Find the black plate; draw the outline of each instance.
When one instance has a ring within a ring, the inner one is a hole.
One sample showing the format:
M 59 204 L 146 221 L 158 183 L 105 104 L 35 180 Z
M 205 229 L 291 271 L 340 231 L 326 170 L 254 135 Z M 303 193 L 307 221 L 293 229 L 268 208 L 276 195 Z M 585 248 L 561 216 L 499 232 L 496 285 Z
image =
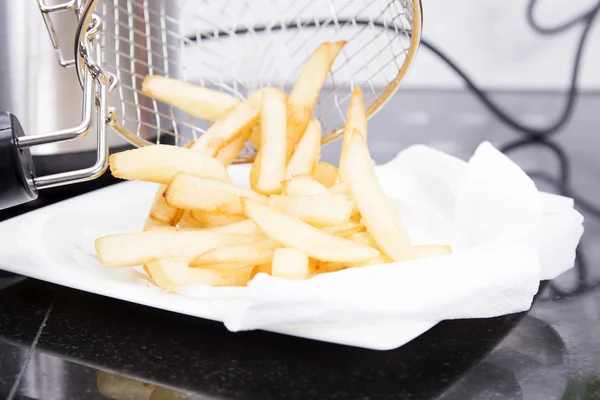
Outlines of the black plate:
M 52 310 L 37 344 L 37 350 L 82 365 L 178 390 L 229 399 L 271 399 L 294 398 L 302 399 L 367 398 L 435 398 L 453 384 L 497 345 L 526 313 L 522 313 L 487 319 L 444 321 L 398 350 L 381 352 L 313 341 L 258 331 L 231 334 L 221 324 L 138 305 L 28 279 L 0 292 L 0 330 L 0 339 L 14 343 L 21 342 L 25 314 L 37 315 L 53 303 Z

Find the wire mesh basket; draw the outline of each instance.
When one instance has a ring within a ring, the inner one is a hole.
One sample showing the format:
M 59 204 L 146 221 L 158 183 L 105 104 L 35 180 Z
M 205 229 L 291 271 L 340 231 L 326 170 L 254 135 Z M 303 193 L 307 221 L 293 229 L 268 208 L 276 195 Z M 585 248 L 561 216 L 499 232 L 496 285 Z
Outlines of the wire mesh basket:
M 162 142 L 169 136 L 176 145 L 182 146 L 202 135 L 211 123 L 193 117 L 181 110 L 147 96 L 142 90 L 142 80 L 148 75 L 162 75 L 221 91 L 242 99 L 258 89 L 271 85 L 288 92 L 305 62 L 318 45 L 327 41 L 348 41 L 334 62 L 312 113 L 324 126 L 323 143 L 334 140 L 341 134 L 351 91 L 358 86 L 363 90 L 368 117 L 374 115 L 397 90 L 414 58 L 419 44 L 422 21 L 420 0 L 74 0 L 50 5 L 44 0 L 37 0 L 61 66 L 75 68 L 83 91 L 83 116 L 79 126 L 61 131 L 31 135 L 13 134 L 15 148 L 22 156 L 31 146 L 77 139 L 96 129 L 97 139 L 97 159 L 94 165 L 84 169 L 46 176 L 36 177 L 30 167 L 23 168 L 22 180 L 27 182 L 29 192 L 36 193 L 40 189 L 95 179 L 106 170 L 108 163 L 107 127 L 138 147 Z M 72 47 L 58 42 L 52 15 L 59 12 L 74 12 L 79 22 Z M 249 143 L 238 157 L 237 162 L 251 162 L 256 152 Z M 72 60 L 68 56 L 70 47 L 74 49 Z
M 173 135 L 180 145 L 202 134 L 208 126 L 206 121 L 195 119 L 179 110 L 150 98 L 141 91 L 142 81 L 147 74 L 159 74 L 220 90 L 243 99 L 250 93 L 266 86 L 275 86 L 288 91 L 311 53 L 322 41 L 343 40 L 348 41 L 334 64 L 315 108 L 315 115 L 325 127 L 324 141 L 329 141 L 338 136 L 343 123 L 351 89 L 359 85 L 363 90 L 369 115 L 373 115 L 395 91 L 416 49 L 413 33 L 415 17 L 419 18 L 412 0 L 379 0 L 357 1 L 340 0 L 318 1 L 307 0 L 297 1 L 207 1 L 173 0 L 166 1 L 114 1 L 101 4 L 99 14 L 110 30 L 104 28 L 102 39 L 102 66 L 116 76 L 119 83 L 109 102 L 115 106 L 117 123 L 125 135 L 157 141 L 164 135 Z M 253 148 L 247 148 L 246 156 L 253 154 Z

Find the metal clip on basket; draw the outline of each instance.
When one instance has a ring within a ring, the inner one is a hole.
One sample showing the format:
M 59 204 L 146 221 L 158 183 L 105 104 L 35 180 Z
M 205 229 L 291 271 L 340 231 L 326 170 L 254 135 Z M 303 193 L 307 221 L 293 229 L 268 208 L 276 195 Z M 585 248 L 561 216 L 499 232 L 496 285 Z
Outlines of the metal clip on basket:
M 95 179 L 106 171 L 108 164 L 107 126 L 136 146 L 159 143 L 164 135 L 171 135 L 176 145 L 182 145 L 202 134 L 208 126 L 208 122 L 196 119 L 180 110 L 146 96 L 141 89 L 141 82 L 146 75 L 158 74 L 168 76 L 226 92 L 242 99 L 263 86 L 275 86 L 284 90 L 291 85 L 311 52 L 323 41 L 348 40 L 334 64 L 313 112 L 324 126 L 323 144 L 341 136 L 351 89 L 356 86 L 363 88 L 368 117 L 372 116 L 394 94 L 413 60 L 419 44 L 422 21 L 420 0 L 237 0 L 73 0 L 49 6 L 45 0 L 37 0 L 60 65 L 66 68 L 75 68 L 82 89 L 83 113 L 81 122 L 74 128 L 42 134 L 25 135 L 17 118 L 9 113 L 0 111 L 0 210 L 36 199 L 38 190 Z M 45 176 L 35 176 L 29 147 L 79 139 L 94 129 L 97 136 L 97 158 L 95 164 L 87 168 Z M 73 59 L 65 57 L 70 52 L 58 42 L 51 15 L 60 12 L 74 12 L 78 22 L 73 43 Z M 252 161 L 255 151 L 250 144 L 238 157 L 237 162 Z

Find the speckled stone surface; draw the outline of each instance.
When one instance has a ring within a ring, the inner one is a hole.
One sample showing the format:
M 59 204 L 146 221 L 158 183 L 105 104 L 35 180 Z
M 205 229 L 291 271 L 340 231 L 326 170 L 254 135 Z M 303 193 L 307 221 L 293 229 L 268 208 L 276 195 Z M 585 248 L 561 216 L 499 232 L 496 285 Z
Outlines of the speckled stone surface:
M 371 351 L 261 332 L 230 333 L 220 324 L 157 310 L 28 279 L 17 283 L 0 275 L 0 399 L 14 393 L 14 399 L 105 399 L 109 398 L 152 399 L 376 399 L 509 400 L 600 399 L 600 290 L 596 289 L 600 281 L 600 222 L 587 211 L 586 203 L 600 204 L 600 134 L 600 96 L 585 95 L 569 128 L 550 143 L 520 143 L 520 138 L 489 116 L 467 93 L 409 92 L 396 96 L 370 124 L 370 146 L 377 162 L 387 161 L 408 144 L 424 143 L 466 159 L 482 140 L 490 140 L 523 167 L 543 190 L 574 194 L 579 200 L 576 207 L 586 216 L 586 232 L 580 245 L 577 267 L 544 287 L 529 313 L 482 320 L 445 321 L 398 350 L 386 352 Z M 553 95 L 503 95 L 498 95 L 507 108 L 521 118 L 554 119 L 561 97 Z M 337 159 L 338 147 L 326 145 L 322 156 L 327 160 Z M 73 189 L 41 200 L 40 204 L 74 194 Z M 0 213 L 0 221 L 18 211 Z M 2 282 L 12 283 L 2 290 Z M 113 183 L 109 177 L 102 184 Z

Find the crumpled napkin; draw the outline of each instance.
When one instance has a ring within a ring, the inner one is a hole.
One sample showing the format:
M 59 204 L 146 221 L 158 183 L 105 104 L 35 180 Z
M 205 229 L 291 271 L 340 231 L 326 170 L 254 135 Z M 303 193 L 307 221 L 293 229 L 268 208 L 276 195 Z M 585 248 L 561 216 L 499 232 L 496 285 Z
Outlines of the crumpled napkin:
M 514 162 L 486 142 L 480 145 L 470 160 L 466 162 L 422 145 L 408 147 L 393 160 L 375 168 L 381 185 L 393 201 L 415 244 L 450 244 L 454 253 L 447 256 L 351 269 L 320 275 L 308 280 L 296 281 L 259 274 L 248 284 L 247 299 L 223 310 L 222 317 L 227 328 L 232 331 L 296 326 L 323 325 L 331 327 L 390 326 L 406 321 L 411 323 L 463 318 L 485 318 L 528 310 L 541 281 L 554 278 L 573 266 L 576 248 L 583 232 L 583 217 L 575 210 L 571 199 L 538 191 L 530 178 Z

